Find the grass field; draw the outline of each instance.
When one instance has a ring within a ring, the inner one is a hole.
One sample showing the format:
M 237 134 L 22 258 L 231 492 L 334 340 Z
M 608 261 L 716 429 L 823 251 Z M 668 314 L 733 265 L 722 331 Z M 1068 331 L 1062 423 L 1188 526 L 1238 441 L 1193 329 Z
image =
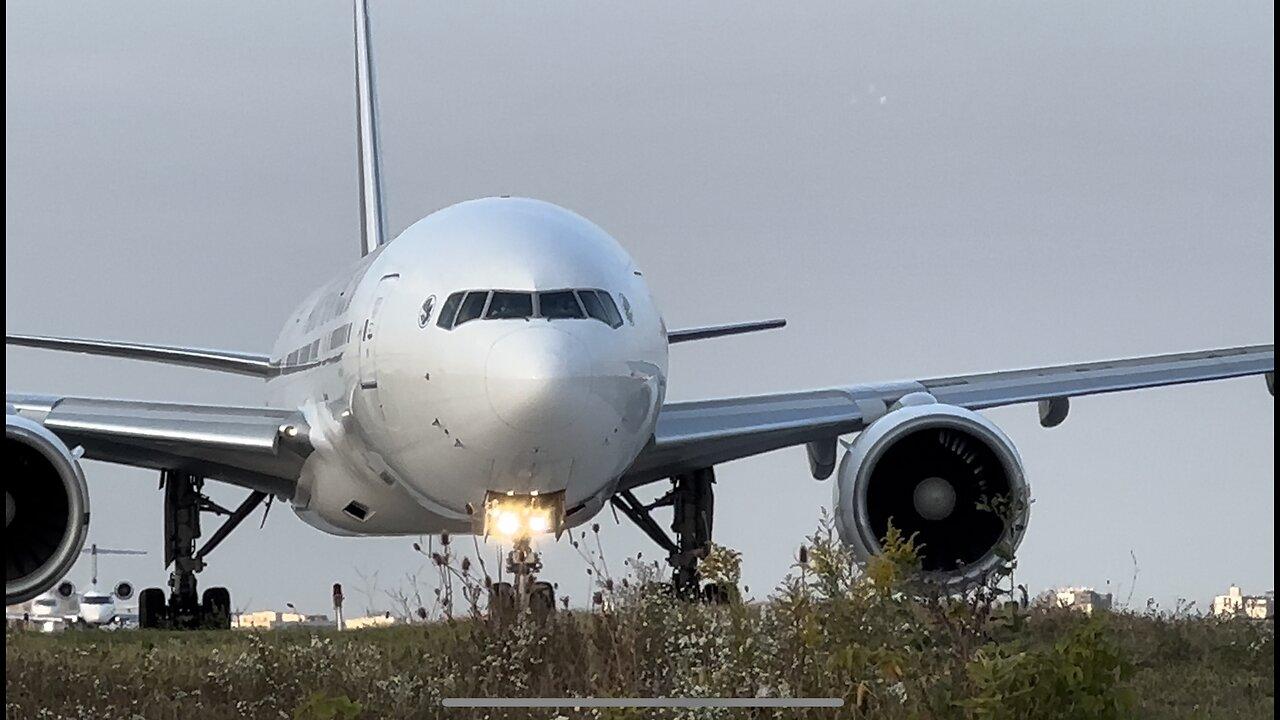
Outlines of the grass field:
M 804 552 L 804 560 L 764 603 L 710 606 L 683 604 L 646 584 L 647 567 L 636 565 L 626 582 L 603 578 L 594 611 L 561 611 L 549 621 L 484 619 L 469 608 L 452 618 L 377 630 L 192 633 L 142 632 L 40 634 L 10 631 L 6 638 L 6 717 L 161 718 L 603 717 L 1138 718 L 1264 718 L 1274 713 L 1274 624 L 1153 612 L 1115 612 L 1092 618 L 1061 609 L 1032 608 L 996 583 L 958 596 L 922 593 L 912 585 L 913 549 L 903 543 L 861 572 L 829 534 L 818 533 Z M 600 697 L 840 697 L 846 702 L 840 710 L 504 710 L 483 712 L 442 708 L 442 697 Z M 732 552 L 708 566 L 728 582 L 736 571 Z

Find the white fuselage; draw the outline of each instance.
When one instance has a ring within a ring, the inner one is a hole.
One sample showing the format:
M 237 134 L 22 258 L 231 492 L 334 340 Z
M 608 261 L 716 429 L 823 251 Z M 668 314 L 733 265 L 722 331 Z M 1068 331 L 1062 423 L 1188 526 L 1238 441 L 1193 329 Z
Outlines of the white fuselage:
M 270 404 L 302 409 L 312 444 L 292 505 L 302 519 L 326 531 L 343 534 L 407 534 L 472 530 L 487 493 L 563 493 L 568 525 L 582 523 L 605 504 L 619 478 L 651 437 L 665 392 L 668 360 L 666 330 L 640 271 L 614 239 L 584 218 L 551 204 L 527 199 L 491 198 L 457 204 L 426 217 L 365 258 L 348 273 L 312 294 L 287 320 L 271 356 L 282 372 L 267 382 Z M 438 322 L 452 295 L 465 291 L 503 291 L 529 295 L 564 290 L 604 291 L 617 306 L 619 321 L 612 323 L 589 317 L 480 318 L 443 328 Z
M 81 622 L 86 625 L 97 626 L 109 624 L 117 617 L 116 597 L 111 593 L 91 588 L 81 595 L 64 599 L 50 591 L 37 597 L 31 605 L 30 618 L 35 621 Z
M 79 608 L 79 617 L 84 623 L 95 626 L 108 624 L 115 619 L 117 612 L 114 594 L 91 589 L 81 596 Z

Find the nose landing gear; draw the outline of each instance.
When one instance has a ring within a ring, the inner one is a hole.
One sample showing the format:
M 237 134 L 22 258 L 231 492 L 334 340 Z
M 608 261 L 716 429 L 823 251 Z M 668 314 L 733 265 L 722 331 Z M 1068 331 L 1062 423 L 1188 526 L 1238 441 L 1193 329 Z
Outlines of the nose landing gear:
M 551 583 L 536 580 L 536 574 L 542 570 L 541 556 L 533 549 L 529 536 L 515 538 L 513 549 L 507 553 L 506 570 L 514 577 L 514 582 L 497 582 L 491 586 L 489 604 L 491 615 L 508 618 L 522 614 L 528 609 L 537 621 L 543 621 L 555 611 L 555 591 Z

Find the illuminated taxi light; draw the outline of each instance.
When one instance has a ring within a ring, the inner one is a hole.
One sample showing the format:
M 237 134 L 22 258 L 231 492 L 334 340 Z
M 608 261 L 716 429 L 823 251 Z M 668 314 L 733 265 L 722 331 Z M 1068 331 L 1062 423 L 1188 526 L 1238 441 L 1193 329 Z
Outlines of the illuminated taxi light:
M 547 513 L 537 513 L 532 515 L 528 519 L 528 526 L 530 531 L 534 533 L 544 533 L 550 531 L 550 519 Z
M 520 516 L 511 511 L 499 511 L 496 523 L 496 528 L 499 534 L 507 536 L 514 536 L 518 534 L 522 525 Z
M 564 491 L 518 494 L 510 490 L 489 490 L 486 495 L 483 514 L 477 514 L 477 532 L 513 540 L 526 539 L 532 536 L 556 532 L 564 523 Z

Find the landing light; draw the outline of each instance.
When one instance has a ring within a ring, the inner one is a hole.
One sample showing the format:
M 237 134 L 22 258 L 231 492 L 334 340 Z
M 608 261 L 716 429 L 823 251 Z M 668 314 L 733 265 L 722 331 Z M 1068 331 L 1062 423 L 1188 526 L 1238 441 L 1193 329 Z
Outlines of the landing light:
M 516 495 L 514 491 L 498 492 L 490 491 L 486 496 L 483 533 L 487 535 L 494 535 L 504 539 L 519 539 L 560 530 L 563 524 L 563 493 Z
M 528 520 L 528 526 L 531 532 L 536 533 L 546 533 L 550 528 L 550 520 L 547 513 L 538 513 L 530 516 Z
M 498 512 L 495 527 L 497 534 L 505 536 L 514 536 L 520 531 L 522 523 L 521 518 L 516 512 L 508 510 Z

